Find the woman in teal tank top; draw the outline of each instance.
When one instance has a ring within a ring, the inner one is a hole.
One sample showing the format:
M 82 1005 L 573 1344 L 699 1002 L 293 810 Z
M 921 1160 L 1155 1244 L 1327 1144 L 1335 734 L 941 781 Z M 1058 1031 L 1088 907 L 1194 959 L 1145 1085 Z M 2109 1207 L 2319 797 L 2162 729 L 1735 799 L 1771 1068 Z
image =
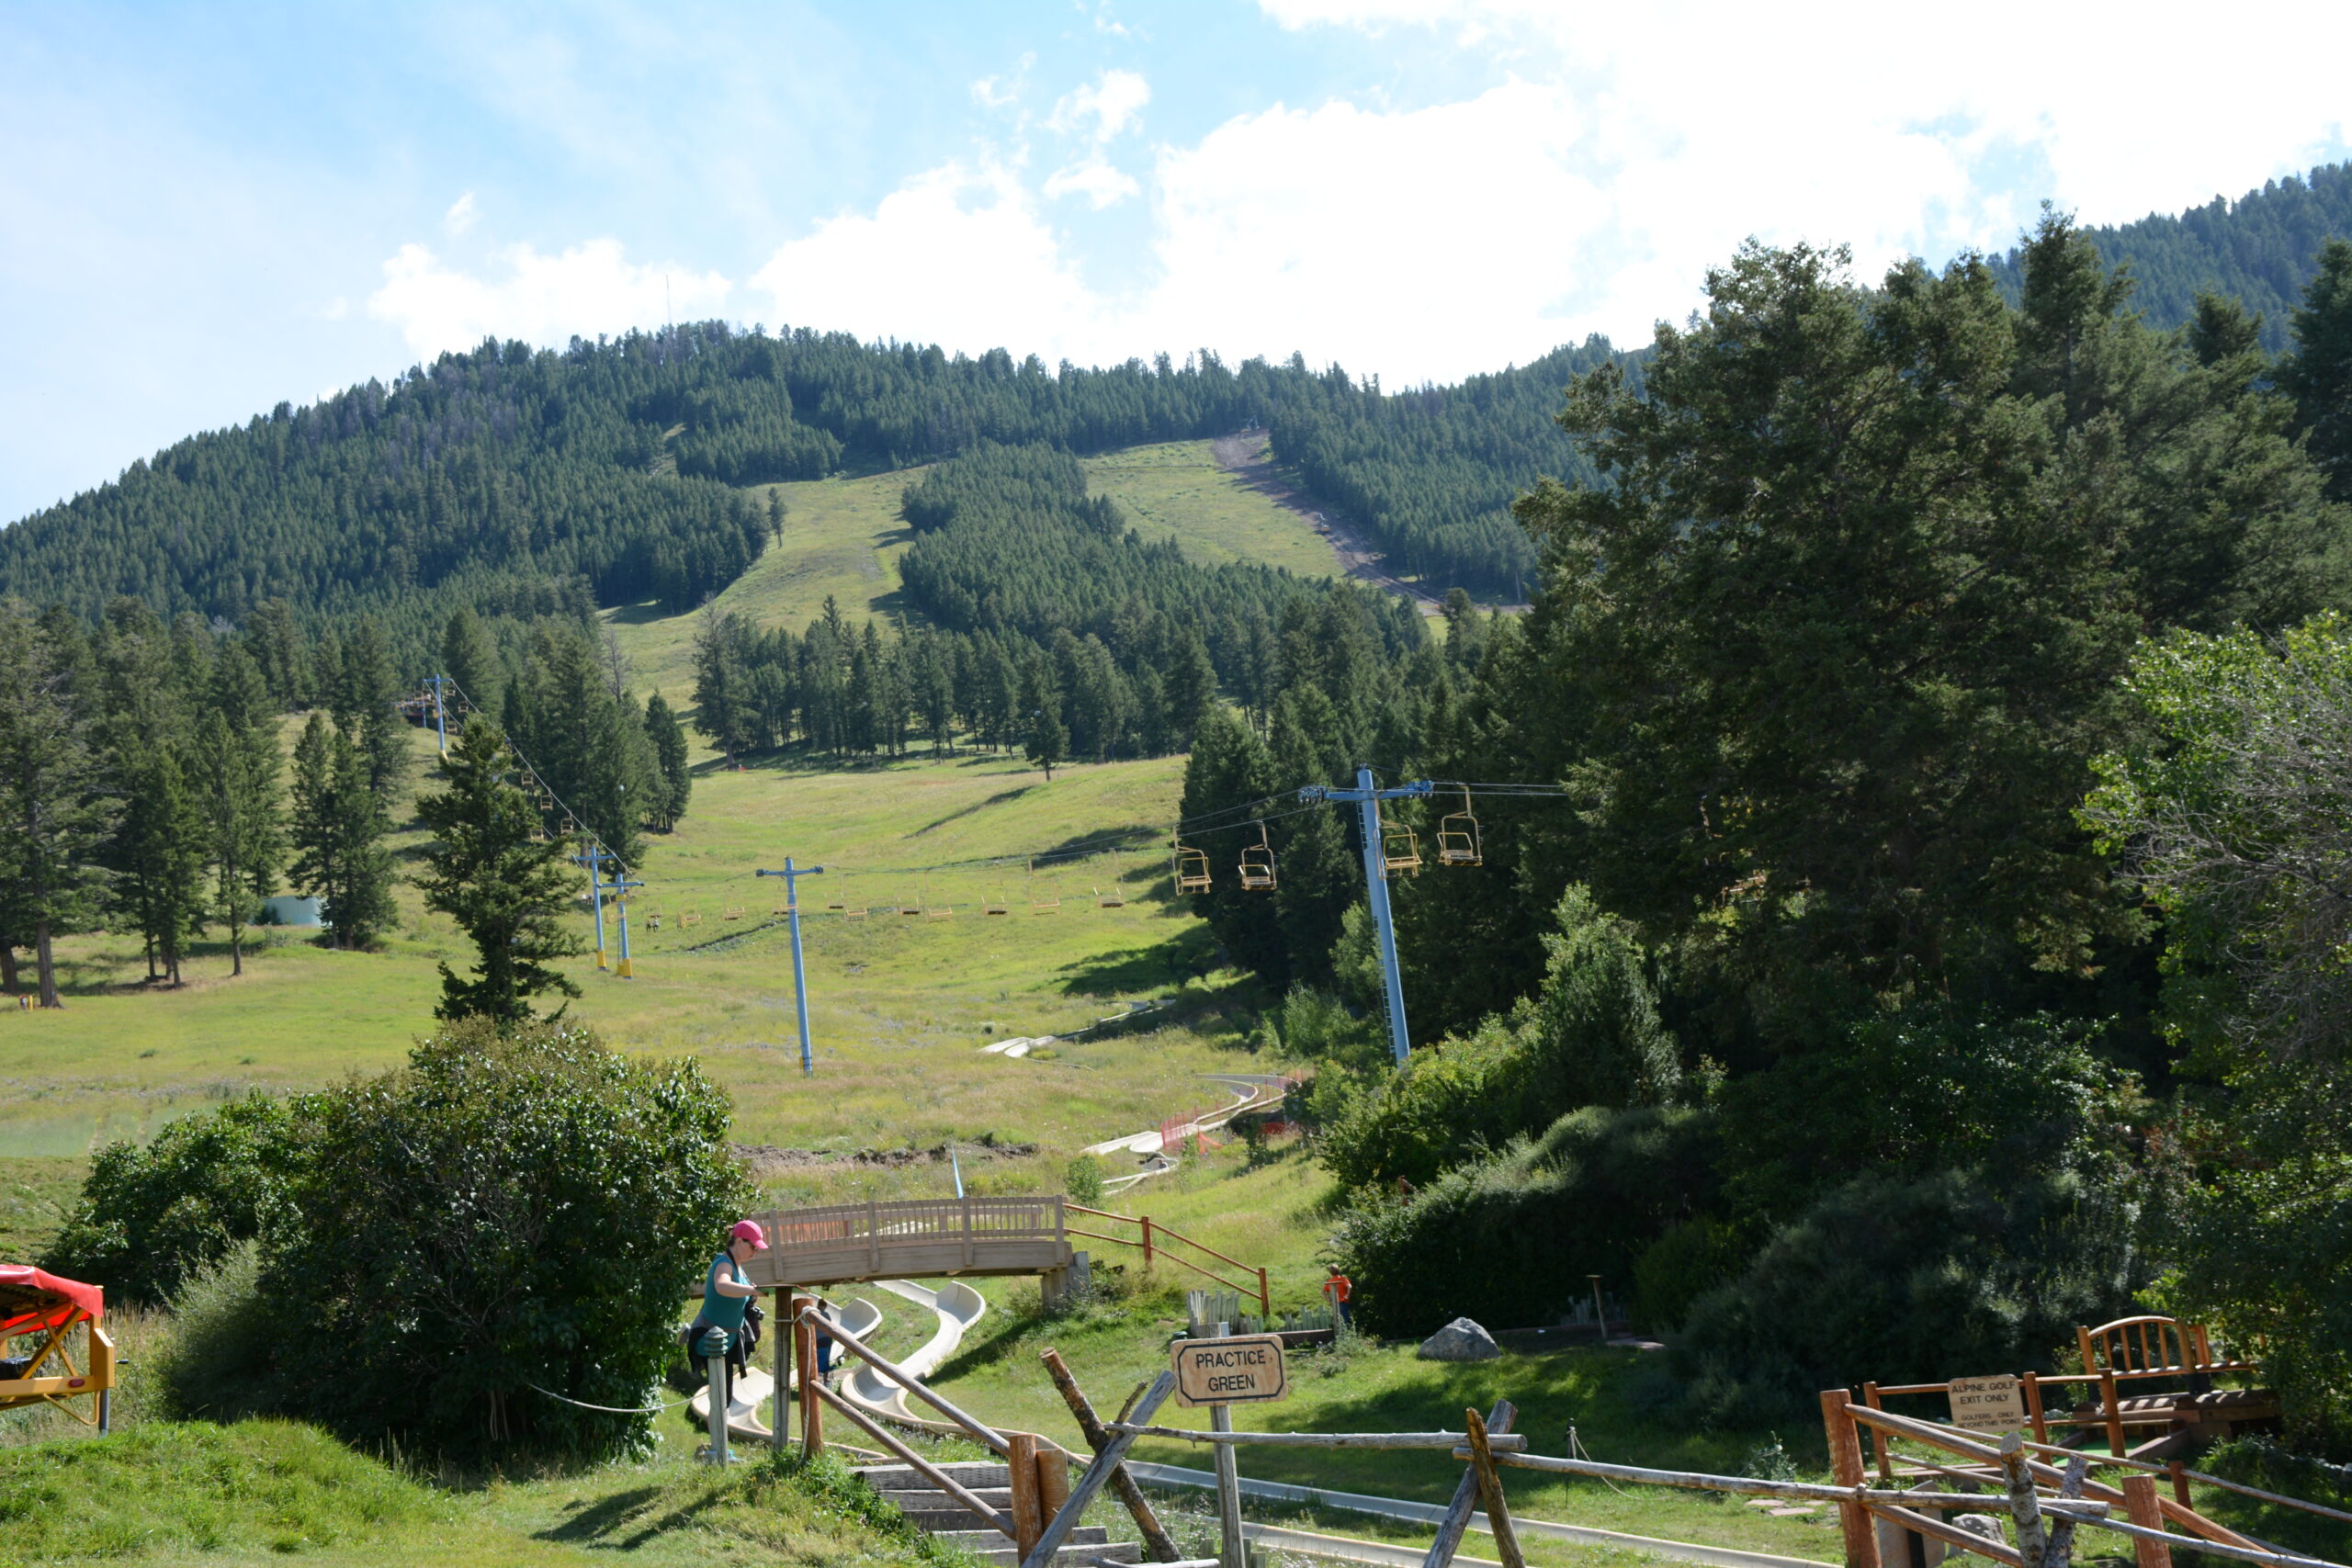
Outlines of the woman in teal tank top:
M 734 1225 L 727 1248 L 714 1257 L 707 1272 L 704 1301 L 686 1337 L 695 1356 L 705 1358 L 724 1356 L 742 1329 L 746 1307 L 756 1292 L 742 1267 L 768 1245 L 758 1223 L 746 1219 Z

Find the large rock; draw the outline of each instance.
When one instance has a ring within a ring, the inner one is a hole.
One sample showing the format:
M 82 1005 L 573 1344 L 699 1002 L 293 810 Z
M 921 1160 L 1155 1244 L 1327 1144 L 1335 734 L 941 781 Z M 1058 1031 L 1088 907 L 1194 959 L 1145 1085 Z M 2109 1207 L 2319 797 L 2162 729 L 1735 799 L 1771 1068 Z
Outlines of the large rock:
M 1422 1343 L 1417 1351 L 1420 1359 L 1442 1361 L 1475 1361 L 1494 1359 L 1500 1355 L 1499 1348 L 1492 1337 L 1482 1325 L 1465 1317 L 1458 1317 Z

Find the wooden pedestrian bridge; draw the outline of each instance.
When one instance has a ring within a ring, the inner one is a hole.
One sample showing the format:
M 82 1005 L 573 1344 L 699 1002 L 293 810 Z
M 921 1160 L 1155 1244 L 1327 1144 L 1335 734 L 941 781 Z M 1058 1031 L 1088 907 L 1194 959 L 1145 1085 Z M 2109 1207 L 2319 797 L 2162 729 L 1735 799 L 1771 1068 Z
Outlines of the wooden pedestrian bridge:
M 868 1202 L 755 1213 L 772 1245 L 745 1266 L 753 1285 L 773 1291 L 876 1280 L 1023 1275 L 1046 1276 L 1049 1291 L 1065 1280 L 1076 1258 L 1073 1237 L 1139 1251 L 1146 1269 L 1163 1259 L 1258 1301 L 1261 1314 L 1272 1316 L 1271 1281 L 1265 1268 L 1251 1266 L 1144 1216 L 1133 1216 L 1077 1205 L 1057 1195 L 1038 1197 L 979 1197 Z M 1071 1225 L 1073 1214 L 1101 1226 L 1091 1230 Z
M 1048 1274 L 1069 1267 L 1074 1258 L 1062 1197 L 997 1197 L 879 1201 L 755 1213 L 772 1245 L 745 1266 L 752 1282 L 764 1288 L 824 1285 L 889 1279 Z

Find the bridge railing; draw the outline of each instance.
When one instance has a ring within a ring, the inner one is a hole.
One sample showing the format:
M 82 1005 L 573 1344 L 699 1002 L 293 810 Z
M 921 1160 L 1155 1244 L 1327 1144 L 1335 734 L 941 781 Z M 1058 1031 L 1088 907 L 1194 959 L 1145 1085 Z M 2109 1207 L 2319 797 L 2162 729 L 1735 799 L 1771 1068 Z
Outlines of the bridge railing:
M 1056 1197 L 978 1197 L 880 1201 L 774 1212 L 756 1216 L 768 1233 L 771 1247 L 749 1266 L 755 1283 L 773 1286 L 820 1282 L 823 1278 L 922 1277 L 976 1269 L 1001 1271 L 1060 1266 L 1069 1260 L 1063 1198 Z

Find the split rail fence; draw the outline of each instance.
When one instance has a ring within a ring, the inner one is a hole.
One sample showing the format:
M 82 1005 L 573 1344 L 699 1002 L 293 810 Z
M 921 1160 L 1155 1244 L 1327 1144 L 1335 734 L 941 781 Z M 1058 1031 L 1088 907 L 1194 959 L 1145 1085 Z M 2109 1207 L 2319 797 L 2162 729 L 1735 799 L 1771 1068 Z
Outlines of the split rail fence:
M 1318 1433 L 1204 1431 L 1151 1424 L 1177 1384 L 1165 1371 L 1103 1422 L 1058 1354 L 1048 1348 L 1042 1360 L 1092 1452 L 1073 1482 L 1080 1460 L 1043 1435 L 1001 1430 L 974 1416 L 838 1325 L 822 1323 L 821 1331 L 1007 1463 L 1010 1506 L 987 1503 L 872 1416 L 835 1393 L 817 1373 L 816 1338 L 820 1324 L 814 1297 L 795 1295 L 789 1315 L 804 1456 L 822 1452 L 827 1406 L 1012 1543 L 1024 1568 L 1077 1561 L 1063 1545 L 1091 1504 L 1108 1489 L 1132 1515 L 1151 1561 L 1176 1568 L 1243 1568 L 1237 1493 L 1220 1486 L 1224 1549 L 1216 1559 L 1183 1558 L 1125 1464 L 1131 1448 L 1143 1438 L 1240 1449 L 1423 1450 L 1467 1464 L 1422 1563 L 1424 1568 L 1450 1568 L 1475 1514 L 1482 1509 L 1505 1568 L 1525 1568 L 1502 1478 L 1509 1469 L 1747 1496 L 1836 1503 L 1846 1568 L 1902 1568 L 1882 1559 L 1882 1525 L 1895 1542 L 1914 1535 L 2010 1568 L 2071 1568 L 2077 1532 L 2086 1527 L 2129 1539 L 2138 1568 L 2173 1568 L 2173 1552 L 2186 1551 L 2275 1568 L 2345 1568 L 2283 1551 L 2228 1529 L 2158 1485 L 2163 1468 L 2096 1456 L 2101 1467 L 2130 1470 L 2115 1486 L 2087 1479 L 2095 1456 L 2009 1434 L 1992 1443 L 1974 1433 L 1856 1404 L 1849 1390 L 1826 1390 L 1819 1396 L 1835 1482 L 1823 1483 L 1677 1472 L 1531 1452 L 1508 1400 L 1486 1413 L 1465 1408 L 1463 1431 Z M 2350 1523 L 2352 1515 L 2223 1481 L 2246 1495 Z M 779 1366 L 772 1442 L 786 1444 L 786 1382 Z M 1860 1436 L 1868 1430 L 1883 1484 L 1871 1485 Z M 714 1422 L 714 1448 L 723 1458 L 724 1423 Z M 1897 1453 L 1898 1440 L 1936 1457 Z

